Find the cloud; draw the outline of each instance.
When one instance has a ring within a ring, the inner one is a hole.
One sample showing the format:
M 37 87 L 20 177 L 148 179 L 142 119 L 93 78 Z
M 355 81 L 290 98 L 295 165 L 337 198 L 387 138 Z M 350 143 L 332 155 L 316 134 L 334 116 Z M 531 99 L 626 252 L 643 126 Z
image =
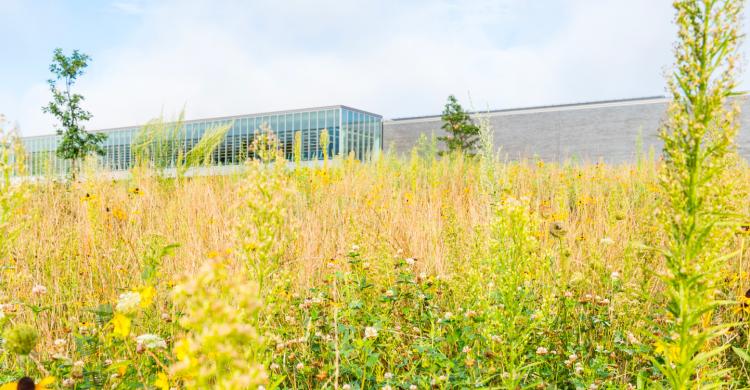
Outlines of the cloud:
M 469 93 L 476 109 L 511 107 L 661 94 L 664 90 L 663 71 L 671 61 L 670 47 L 674 34 L 669 3 L 646 0 L 620 1 L 612 0 L 532 3 L 521 1 L 479 1 L 471 3 L 448 1 L 405 1 L 398 4 L 371 1 L 323 2 L 237 1 L 212 2 L 195 0 L 154 3 L 124 2 L 113 3 L 119 10 L 138 10 L 139 23 L 122 43 L 93 54 L 94 60 L 79 86 L 87 108 L 95 115 L 88 128 L 106 128 L 137 124 L 159 115 L 175 116 L 184 105 L 189 119 L 344 103 L 390 117 L 439 113 L 448 94 L 455 94 L 468 105 Z M 50 133 L 52 121 L 38 110 L 49 98 L 32 84 L 13 108 L 25 134 Z
M 129 15 L 141 15 L 144 11 L 143 5 L 138 2 L 130 1 L 120 1 L 112 3 L 112 6 L 114 9 Z

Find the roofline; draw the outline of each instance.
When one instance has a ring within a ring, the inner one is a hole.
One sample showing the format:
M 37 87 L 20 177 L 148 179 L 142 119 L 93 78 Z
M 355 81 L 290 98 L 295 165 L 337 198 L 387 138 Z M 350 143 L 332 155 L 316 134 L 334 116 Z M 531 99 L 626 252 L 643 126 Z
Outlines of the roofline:
M 598 108 L 610 106 L 660 103 L 669 101 L 669 98 L 662 96 L 652 96 L 648 97 L 628 98 L 572 103 L 512 108 L 491 110 L 487 111 L 472 111 L 468 114 L 479 115 L 500 115 L 523 114 L 551 111 L 558 111 L 578 109 Z M 389 119 L 385 122 L 410 121 L 417 121 L 433 119 L 442 117 L 438 114 L 436 115 L 429 115 L 409 117 L 402 117 Z
M 344 105 L 332 105 L 328 106 L 324 106 L 286 110 L 269 111 L 265 112 L 234 115 L 184 120 L 182 124 L 188 124 L 207 121 L 222 120 L 230 121 L 247 117 L 266 116 L 284 114 L 326 110 L 335 109 L 346 109 L 372 115 L 382 119 L 382 115 L 377 114 L 348 106 Z M 126 126 L 93 130 L 87 131 L 90 133 L 102 133 L 143 127 L 144 123 L 140 125 Z M 58 134 L 44 134 L 40 135 L 28 136 L 19 137 L 22 139 L 30 139 L 47 137 L 56 135 Z M 171 121 L 167 123 L 172 123 L 175 121 Z

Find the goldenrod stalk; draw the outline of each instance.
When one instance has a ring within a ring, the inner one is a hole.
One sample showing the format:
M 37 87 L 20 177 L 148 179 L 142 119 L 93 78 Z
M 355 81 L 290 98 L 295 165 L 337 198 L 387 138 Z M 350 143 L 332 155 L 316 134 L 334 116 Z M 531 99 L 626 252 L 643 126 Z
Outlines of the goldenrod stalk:
M 675 50 L 676 68 L 669 83 L 672 94 L 668 120 L 662 132 L 665 162 L 661 177 L 666 207 L 663 212 L 669 239 L 665 254 L 668 272 L 665 278 L 669 302 L 668 313 L 673 319 L 667 337 L 657 342 L 657 350 L 663 355 L 663 362 L 656 363 L 673 389 L 686 389 L 721 384 L 723 371 L 711 371 L 708 366 L 709 360 L 728 346 L 711 347 L 711 341 L 723 333 L 724 326 L 710 326 L 713 309 L 719 304 L 715 293 L 720 276 L 720 256 L 729 243 L 726 224 L 732 193 L 730 183 L 723 176 L 732 163 L 738 111 L 736 104 L 727 110 L 727 98 L 735 94 L 734 70 L 739 38 L 739 16 L 743 5 L 741 0 L 678 0 L 674 2 L 679 39 Z

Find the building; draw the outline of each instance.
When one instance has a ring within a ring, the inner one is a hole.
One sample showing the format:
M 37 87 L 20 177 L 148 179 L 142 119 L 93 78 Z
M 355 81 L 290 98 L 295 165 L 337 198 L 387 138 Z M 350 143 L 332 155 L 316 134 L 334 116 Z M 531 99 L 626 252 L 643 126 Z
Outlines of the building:
M 201 139 L 207 130 L 224 125 L 230 126 L 219 146 L 214 150 L 211 160 L 215 165 L 240 165 L 249 153 L 249 147 L 264 123 L 274 132 L 287 159 L 292 161 L 295 133 L 300 131 L 302 161 L 310 162 L 323 159 L 323 151 L 320 144 L 320 134 L 325 128 L 329 135 L 328 156 L 353 153 L 357 159 L 364 160 L 382 149 L 382 116 L 364 111 L 340 105 L 324 107 L 184 121 L 182 126 L 170 142 L 171 147 L 187 154 Z M 55 152 L 61 135 L 46 135 L 21 138 L 26 154 L 26 167 L 28 175 L 64 175 L 70 168 L 70 162 L 56 158 Z M 93 131 L 107 133 L 107 138 L 103 145 L 106 154 L 100 158 L 100 165 L 112 171 L 123 171 L 132 167 L 135 160 L 133 146 L 141 133 L 142 126 Z M 176 151 L 167 151 L 171 155 L 176 155 Z
M 647 153 L 650 149 L 660 154 L 662 144 L 658 136 L 659 129 L 666 114 L 669 99 L 661 96 L 640 98 L 496 110 L 471 115 L 475 120 L 482 116 L 488 120 L 494 131 L 494 146 L 499 149 L 502 156 L 513 160 L 521 158 L 539 158 L 549 161 L 561 161 L 572 158 L 581 161 L 619 163 L 635 161 L 637 153 Z M 384 120 L 384 148 L 402 154 L 408 153 L 416 143 L 421 134 L 443 135 L 440 115 Z M 750 99 L 743 98 L 740 103 L 741 112 L 739 133 L 736 141 L 740 154 L 746 158 L 750 158 Z
M 474 119 L 485 118 L 494 129 L 494 144 L 502 156 L 510 159 L 539 158 L 549 161 L 561 161 L 572 158 L 581 161 L 601 161 L 609 163 L 633 162 L 640 152 L 643 156 L 650 150 L 660 153 L 662 145 L 658 133 L 669 103 L 666 97 L 640 98 L 497 110 L 472 114 Z M 263 122 L 274 131 L 288 160 L 293 160 L 294 133 L 301 132 L 302 161 L 312 162 L 322 159 L 323 154 L 320 145 L 320 132 L 327 128 L 329 135 L 329 156 L 354 154 L 357 159 L 364 160 L 384 149 L 399 155 L 408 154 L 416 145 L 421 134 L 443 135 L 440 115 L 433 115 L 385 120 L 379 115 L 343 106 L 326 107 L 186 121 L 178 143 L 180 151 L 188 152 L 210 128 L 224 124 L 232 126 L 212 156 L 213 164 L 229 166 L 241 164 L 248 153 L 248 148 Z M 68 163 L 54 157 L 59 135 L 22 138 L 27 154 L 27 169 L 31 175 L 64 174 L 69 168 Z M 133 144 L 140 131 L 140 127 L 101 130 L 109 135 L 104 144 L 106 154 L 100 160 L 102 166 L 114 171 L 123 171 L 130 168 L 134 161 Z M 737 142 L 740 155 L 750 159 L 750 99 L 742 98 L 740 124 Z

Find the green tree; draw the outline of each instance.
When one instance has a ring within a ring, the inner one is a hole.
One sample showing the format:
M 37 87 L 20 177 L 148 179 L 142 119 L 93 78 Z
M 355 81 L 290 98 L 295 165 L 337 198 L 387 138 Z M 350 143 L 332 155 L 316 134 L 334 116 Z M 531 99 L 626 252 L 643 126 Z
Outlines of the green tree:
M 438 137 L 438 140 L 445 143 L 449 153 L 460 152 L 466 155 L 473 155 L 479 140 L 480 127 L 474 124 L 470 116 L 458 102 L 454 95 L 450 95 L 443 111 L 441 119 L 444 122 L 442 128 L 449 135 Z M 446 152 L 442 151 L 441 155 Z
M 93 153 L 103 155 L 104 151 L 100 144 L 107 138 L 105 134 L 101 133 L 95 134 L 86 132 L 83 122 L 90 120 L 92 115 L 81 107 L 81 102 L 85 99 L 81 94 L 73 93 L 72 87 L 88 65 L 89 56 L 75 49 L 70 56 L 65 56 L 60 48 L 54 50 L 53 61 L 49 68 L 54 78 L 47 80 L 52 94 L 52 101 L 46 106 L 42 108 L 43 112 L 52 114 L 60 123 L 57 131 L 62 137 L 56 152 L 58 157 L 67 160 L 71 160 L 71 176 L 75 177 L 79 166 L 78 162 Z M 62 87 L 58 89 L 58 83 L 62 83 Z

